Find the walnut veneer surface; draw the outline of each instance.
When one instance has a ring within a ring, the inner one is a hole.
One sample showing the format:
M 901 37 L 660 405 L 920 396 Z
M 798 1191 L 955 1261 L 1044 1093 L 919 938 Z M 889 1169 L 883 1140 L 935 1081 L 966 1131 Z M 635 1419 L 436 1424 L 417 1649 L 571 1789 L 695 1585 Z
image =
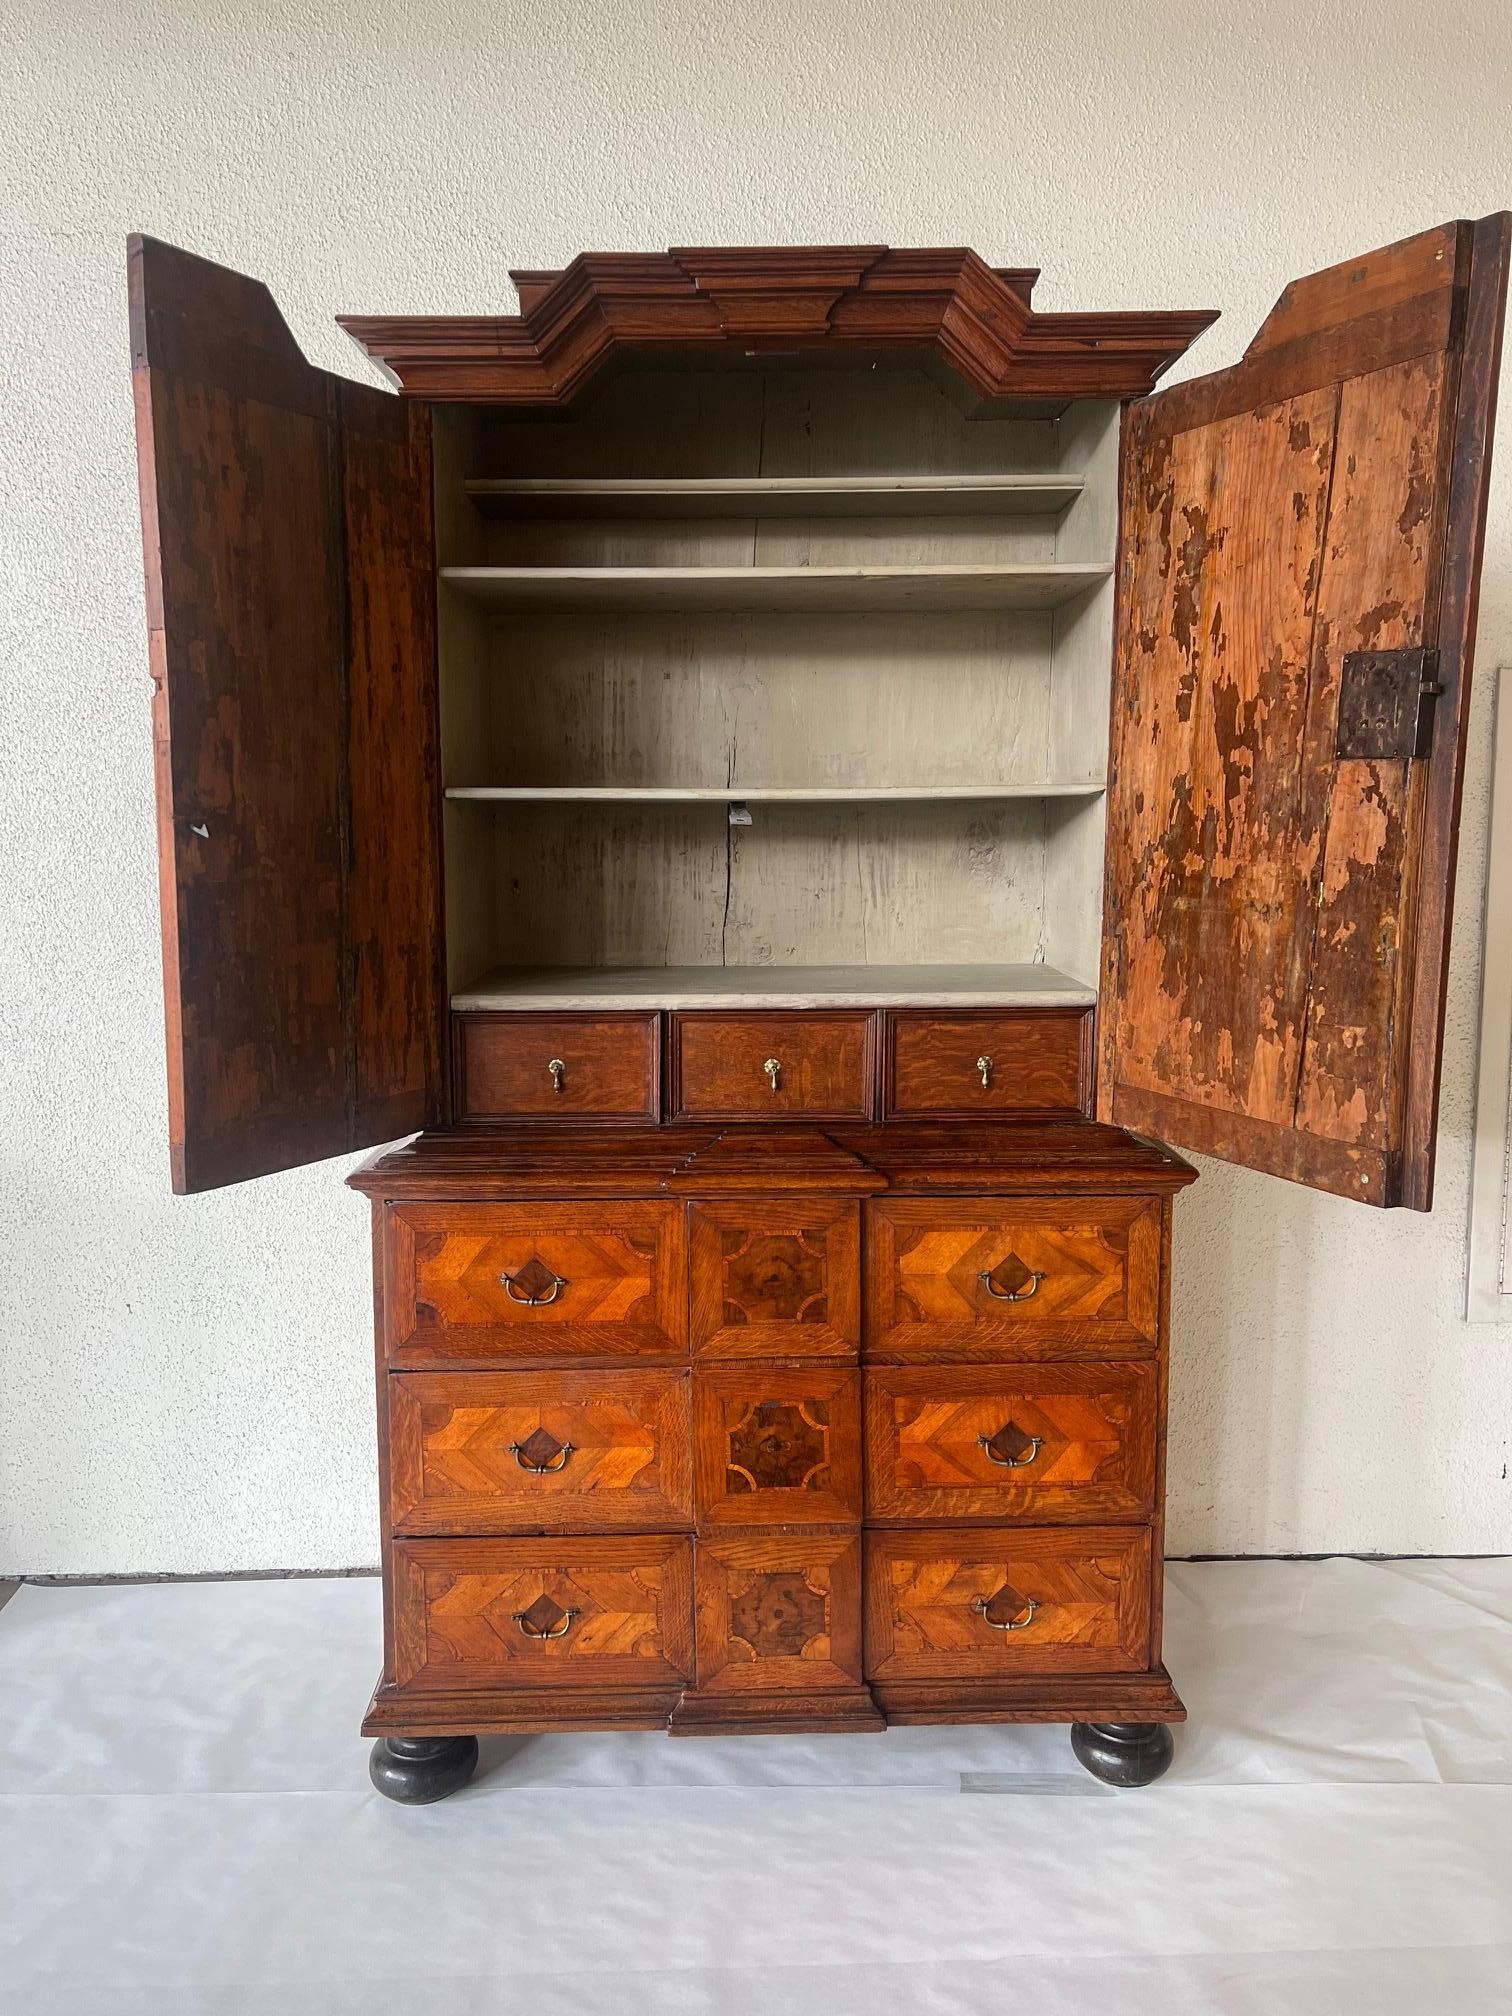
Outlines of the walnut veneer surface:
M 1184 1712 L 1159 1659 L 1167 1272 L 1171 1198 L 1193 1173 L 1171 1152 L 1117 1130 L 1074 1119 L 860 1126 L 472 1127 L 428 1135 L 371 1163 L 351 1180 L 373 1200 L 385 1530 L 386 1662 L 366 1727 L 389 1736 L 636 1726 L 698 1731 L 870 1730 L 898 1720 L 1179 1720 Z

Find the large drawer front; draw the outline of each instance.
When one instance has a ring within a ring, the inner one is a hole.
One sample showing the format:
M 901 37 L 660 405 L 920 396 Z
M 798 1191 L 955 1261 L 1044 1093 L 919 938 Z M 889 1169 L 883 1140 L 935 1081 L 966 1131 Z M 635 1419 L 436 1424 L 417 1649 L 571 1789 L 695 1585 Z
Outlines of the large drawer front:
M 871 1358 L 959 1359 L 1060 1357 L 1101 1353 L 1144 1356 L 1157 1343 L 1161 1222 L 1158 1206 L 1145 1199 L 972 1200 L 883 1199 L 868 1204 L 866 1347 Z
M 931 1521 L 1025 1519 L 1097 1520 L 1147 1516 L 1153 1507 L 1156 1449 L 1157 1368 L 1151 1363 L 1033 1365 L 1015 1372 L 972 1366 L 876 1366 L 866 1372 L 866 1485 L 869 1516 L 881 1520 Z
M 866 1120 L 874 1113 L 876 1016 L 868 1012 L 773 1012 L 738 1014 L 699 1012 L 673 1015 L 669 1031 L 670 1108 L 674 1118 L 790 1121 L 795 1118 Z
M 456 1016 L 454 1094 L 459 1115 L 463 1120 L 589 1118 L 655 1121 L 659 1118 L 659 1018 L 656 1013 L 603 1015 L 474 1012 Z
M 951 1016 L 920 1011 L 892 1013 L 888 1018 L 885 1113 L 890 1117 L 982 1118 L 997 1115 L 1081 1111 L 1089 1103 L 1091 1011 L 1065 1009 L 1057 1011 L 974 1013 Z
M 541 1686 L 650 1686 L 692 1678 L 693 1666 L 692 1542 L 680 1536 L 551 1540 L 397 1540 L 392 1549 L 395 1685 L 436 1691 Z
M 690 1379 L 686 1372 L 620 1369 L 610 1372 L 405 1373 L 389 1380 L 390 1497 L 393 1529 L 403 1535 L 457 1535 L 574 1530 L 589 1532 L 691 1528 L 692 1522 Z
M 1147 1528 L 1027 1528 L 1015 1529 L 964 1528 L 917 1533 L 870 1532 L 866 1540 L 866 1671 L 878 1680 L 982 1680 L 1014 1673 L 1131 1672 L 1148 1665 L 1151 1609 L 1151 1542 Z
M 573 1356 L 581 1358 L 683 1357 L 687 1338 L 686 1238 L 683 1211 L 679 1204 L 632 1201 L 585 1204 L 405 1204 L 388 1207 L 386 1234 L 386 1296 L 389 1362 L 397 1366 L 423 1367 Z

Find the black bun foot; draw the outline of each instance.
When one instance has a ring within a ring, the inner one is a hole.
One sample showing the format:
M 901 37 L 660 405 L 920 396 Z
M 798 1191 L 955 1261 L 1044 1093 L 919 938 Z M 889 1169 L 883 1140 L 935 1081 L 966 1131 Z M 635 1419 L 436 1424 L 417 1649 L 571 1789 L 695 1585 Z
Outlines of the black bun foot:
M 1071 1724 L 1071 1742 L 1075 1756 L 1090 1774 L 1108 1785 L 1121 1788 L 1138 1788 L 1154 1782 L 1168 1770 L 1174 1754 L 1174 1743 L 1169 1726 L 1164 1723 L 1100 1723 L 1078 1722 Z
M 373 1746 L 369 1761 L 369 1774 L 374 1787 L 387 1798 L 406 1804 L 430 1804 L 456 1792 L 470 1780 L 478 1764 L 478 1743 L 476 1737 L 408 1738 L 394 1736 L 379 1739 Z

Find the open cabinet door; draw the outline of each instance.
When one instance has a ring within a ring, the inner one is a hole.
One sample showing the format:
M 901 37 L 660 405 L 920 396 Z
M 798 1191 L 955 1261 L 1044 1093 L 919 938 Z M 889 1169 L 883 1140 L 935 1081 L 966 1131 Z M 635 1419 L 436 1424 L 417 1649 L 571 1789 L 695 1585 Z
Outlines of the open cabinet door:
M 1484 510 L 1512 219 L 1502 215 L 1434 230 L 1288 287 L 1239 365 L 1137 402 L 1125 416 L 1100 1024 L 1099 1110 L 1103 1117 L 1225 1159 L 1379 1205 L 1430 1206 L 1454 865 Z
M 130 316 L 153 699 L 173 1187 L 194 1192 L 391 1139 L 433 1121 L 439 1108 L 441 1000 L 436 700 L 429 409 L 310 368 L 261 284 L 152 240 L 129 241 Z

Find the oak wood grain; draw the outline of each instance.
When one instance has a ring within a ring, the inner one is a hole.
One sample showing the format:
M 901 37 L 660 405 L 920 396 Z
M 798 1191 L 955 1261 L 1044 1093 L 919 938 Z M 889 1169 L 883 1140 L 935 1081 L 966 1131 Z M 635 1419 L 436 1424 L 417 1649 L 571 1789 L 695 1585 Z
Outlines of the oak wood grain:
M 784 1367 L 744 1364 L 736 1366 L 699 1366 L 694 1377 L 693 1422 L 697 1515 L 701 1535 L 729 1528 L 859 1524 L 862 1505 L 861 1381 L 857 1371 L 829 1366 Z
M 693 1524 L 691 1386 L 687 1372 L 620 1369 L 608 1372 L 411 1373 L 393 1375 L 388 1382 L 389 1516 L 394 1532 L 406 1536 L 689 1529 Z
M 1146 1517 L 1153 1508 L 1157 1437 L 1157 1374 L 1154 1362 L 1067 1364 L 998 1369 L 988 1366 L 870 1367 L 865 1376 L 867 1517 L 873 1521 L 1084 1520 Z
M 692 1351 L 698 1358 L 741 1358 L 788 1354 L 806 1356 L 855 1356 L 860 1336 L 860 1212 L 857 1203 L 801 1198 L 695 1203 L 689 1211 Z
M 893 1012 L 888 1015 L 884 1049 L 883 1116 L 961 1118 L 1086 1109 L 1090 1101 L 1092 1016 L 1072 1010 L 1059 1012 L 946 1014 Z
M 511 1118 L 657 1121 L 660 1111 L 660 1021 L 657 1013 L 592 1015 L 564 1010 L 543 1013 L 474 1011 L 453 1016 L 454 1042 L 453 1098 L 458 1120 L 484 1122 Z M 549 1069 L 554 1060 L 562 1067 L 556 1075 Z
M 868 1013 L 815 1011 L 726 1014 L 711 1011 L 678 1013 L 669 1017 L 668 1109 L 674 1118 L 790 1121 L 796 1118 L 865 1120 L 873 1116 L 876 1104 L 877 1016 Z M 769 1060 L 777 1066 L 775 1075 L 766 1069 Z

